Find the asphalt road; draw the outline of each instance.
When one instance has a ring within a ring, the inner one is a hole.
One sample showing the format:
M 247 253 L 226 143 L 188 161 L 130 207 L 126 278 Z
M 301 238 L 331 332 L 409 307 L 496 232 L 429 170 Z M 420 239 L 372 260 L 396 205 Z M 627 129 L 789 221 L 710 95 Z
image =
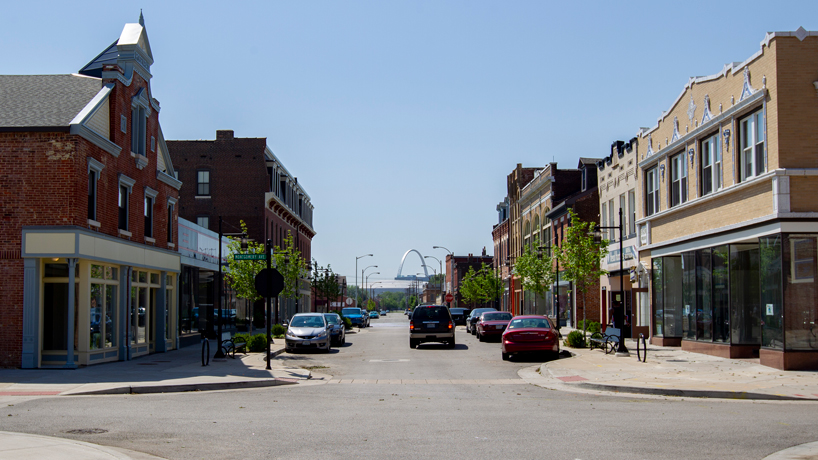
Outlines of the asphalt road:
M 502 362 L 498 343 L 480 343 L 460 326 L 457 332 L 458 346 L 453 350 L 431 344 L 409 349 L 407 320 L 399 313 L 373 321 L 373 326 L 347 337 L 347 346 L 327 354 L 286 354 L 278 357 L 328 375 L 340 383 L 314 384 L 245 390 L 154 395 L 49 397 L 23 402 L 0 410 L 0 430 L 59 436 L 145 452 L 170 459 L 370 459 L 465 459 L 673 459 L 690 458 L 757 459 L 790 446 L 818 440 L 818 408 L 814 404 L 707 400 L 685 398 L 649 399 L 565 393 L 526 384 L 517 378 L 517 370 L 539 362 Z M 96 428 L 108 430 L 101 434 L 75 435 L 65 431 Z M 371 383 L 377 381 L 434 381 L 438 383 Z M 498 383 L 480 384 L 486 378 Z

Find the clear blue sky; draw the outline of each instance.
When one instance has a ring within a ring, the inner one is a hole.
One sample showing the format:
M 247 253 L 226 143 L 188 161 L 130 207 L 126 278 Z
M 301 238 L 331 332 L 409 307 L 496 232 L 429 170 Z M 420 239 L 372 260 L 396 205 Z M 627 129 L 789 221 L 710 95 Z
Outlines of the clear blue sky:
M 378 264 L 380 273 L 369 280 L 394 278 L 403 253 L 410 248 L 441 258 L 445 253 L 431 246 L 444 245 L 458 254 L 492 252 L 491 229 L 496 222 L 495 205 L 506 196 L 506 176 L 516 165 L 543 166 L 554 159 L 562 167 L 576 167 L 578 156 L 597 157 L 607 154 L 612 140 L 633 138 L 640 126 L 652 126 L 680 92 L 690 76 L 716 74 L 726 62 L 742 61 L 757 51 L 766 31 L 818 30 L 818 1 L 668 2 L 659 1 L 597 2 L 495 1 L 339 1 L 181 2 L 164 0 L 135 2 L 5 2 L 0 18 L 0 74 L 50 74 L 75 72 L 118 38 L 124 23 L 136 21 L 142 7 L 154 56 L 152 90 L 162 106 L 160 120 L 167 139 L 214 139 L 216 129 L 232 129 L 238 137 L 266 137 L 270 146 L 309 193 L 316 208 L 313 257 L 354 281 L 355 256 L 370 253 L 365 265 Z M 403 274 L 420 272 L 420 263 L 412 254 Z

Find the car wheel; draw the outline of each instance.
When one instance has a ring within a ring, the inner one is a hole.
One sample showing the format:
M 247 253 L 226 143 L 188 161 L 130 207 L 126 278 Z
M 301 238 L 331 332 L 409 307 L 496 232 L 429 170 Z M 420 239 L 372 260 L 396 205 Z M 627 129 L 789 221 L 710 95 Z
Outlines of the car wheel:
M 418 341 L 414 339 L 410 339 L 410 348 L 414 349 L 415 348 L 418 346 Z
M 452 339 L 448 341 L 448 348 L 452 348 L 452 349 L 456 347 L 456 342 L 454 338 L 452 338 Z
M 345 345 L 345 333 L 342 337 L 340 345 L 342 346 Z
M 481 334 L 480 335 L 479 330 L 476 335 L 477 335 L 477 337 L 480 342 L 484 342 L 485 341 L 485 337 Z
M 502 355 L 502 360 L 507 361 L 508 361 L 510 357 L 508 353 L 503 352 Z

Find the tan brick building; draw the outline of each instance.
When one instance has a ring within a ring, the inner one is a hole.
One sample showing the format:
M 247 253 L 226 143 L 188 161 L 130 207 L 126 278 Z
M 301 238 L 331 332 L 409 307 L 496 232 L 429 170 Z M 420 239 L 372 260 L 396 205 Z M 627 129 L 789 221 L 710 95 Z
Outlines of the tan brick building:
M 637 159 L 637 228 L 641 269 L 640 286 L 650 283 L 651 341 L 720 356 L 741 357 L 759 356 L 762 364 L 784 369 L 818 369 L 818 342 L 815 324 L 818 314 L 818 207 L 815 197 L 818 184 L 818 33 L 801 30 L 766 34 L 758 52 L 743 62 L 729 63 L 712 76 L 690 78 L 681 93 L 651 129 L 642 128 L 634 145 Z

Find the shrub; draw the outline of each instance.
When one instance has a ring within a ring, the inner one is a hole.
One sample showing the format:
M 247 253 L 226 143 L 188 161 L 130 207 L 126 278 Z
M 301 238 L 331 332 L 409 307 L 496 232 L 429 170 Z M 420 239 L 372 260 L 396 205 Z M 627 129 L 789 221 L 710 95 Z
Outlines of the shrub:
M 283 337 L 286 332 L 287 328 L 280 324 L 274 324 L 271 329 L 271 333 L 274 338 L 279 338 Z
M 582 320 L 578 322 L 577 329 L 580 330 L 586 329 L 585 324 L 587 322 L 587 333 L 601 332 L 601 324 L 597 322 L 588 320 Z
M 585 337 L 582 331 L 578 330 L 574 330 L 569 333 L 566 340 L 566 345 L 573 348 L 585 348 L 586 344 Z
M 341 318 L 343 323 L 344 323 L 345 329 L 346 330 L 352 329 L 352 324 L 351 319 L 347 318 L 342 316 Z
M 247 347 L 250 352 L 265 352 L 267 344 L 266 334 L 256 334 L 247 338 Z

